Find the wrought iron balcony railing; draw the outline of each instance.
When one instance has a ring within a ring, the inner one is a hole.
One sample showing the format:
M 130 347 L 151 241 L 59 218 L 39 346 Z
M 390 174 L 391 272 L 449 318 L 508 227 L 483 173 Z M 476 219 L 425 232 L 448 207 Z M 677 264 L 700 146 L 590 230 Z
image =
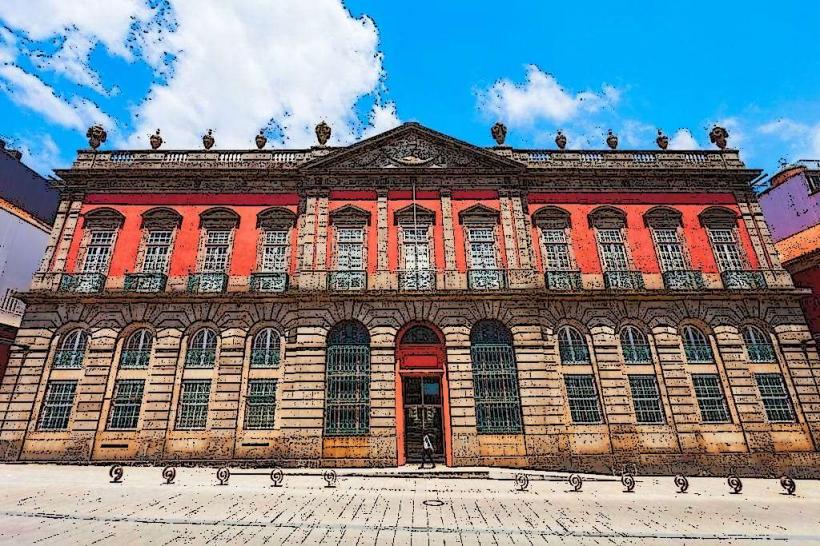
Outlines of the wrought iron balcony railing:
M 649 345 L 626 345 L 622 347 L 624 361 L 627 363 L 648 363 L 652 361 L 651 350 Z
M 758 271 L 742 270 L 730 270 L 721 272 L 721 276 L 723 283 L 725 289 L 761 289 L 767 287 L 766 281 L 762 272 Z
M 250 290 L 254 292 L 283 292 L 287 290 L 289 283 L 289 278 L 287 272 L 256 272 L 251 274 L 250 283 Z
M 367 283 L 367 273 L 363 270 L 343 270 L 341 271 L 332 271 L 328 272 L 328 289 L 337 291 L 358 290 L 362 290 L 366 289 Z
M 185 365 L 186 368 L 213 368 L 215 363 L 215 349 L 189 349 L 186 354 Z
M 470 269 L 468 272 L 468 285 L 470 289 L 479 290 L 497 290 L 507 288 L 507 271 L 500 269 Z
M 642 275 L 640 271 L 608 271 L 604 273 L 605 288 L 609 289 L 628 290 L 639 290 L 644 288 L 644 283 Z
M 160 273 L 142 272 L 144 273 L 127 273 L 124 282 L 124 287 L 125 291 L 146 293 L 157 292 L 164 292 L 167 281 L 167 275 Z
M 686 357 L 688 363 L 710 363 L 715 362 L 711 348 L 708 344 L 702 344 L 684 343 L 684 350 Z
M 398 272 L 399 289 L 408 291 L 421 290 L 432 290 L 436 288 L 436 274 L 435 270 L 403 270 Z
M 190 274 L 188 279 L 187 290 L 192 293 L 218 293 L 226 291 L 228 278 L 227 274 L 220 272 L 208 272 L 202 273 Z
M 702 272 L 694 270 L 677 270 L 673 271 L 664 271 L 662 274 L 665 288 L 673 290 L 695 290 L 705 288 L 705 285 Z
M 85 293 L 99 293 L 103 290 L 106 280 L 106 276 L 101 273 L 65 273 L 61 276 L 59 290 L 64 292 Z
M 753 344 L 747 344 L 746 346 L 750 362 L 773 362 L 776 360 L 773 346 L 768 343 L 755 343 Z
M 578 343 L 559 343 L 559 349 L 560 359 L 563 364 L 587 364 L 591 362 L 588 348 L 586 344 Z
M 55 352 L 53 368 L 58 369 L 81 369 L 84 357 L 84 350 L 72 350 L 60 349 Z
M 582 289 L 581 275 L 580 271 L 562 271 L 553 270 L 545 272 L 545 285 L 548 290 L 559 290 L 574 291 Z
M 256 349 L 251 351 L 251 367 L 258 368 L 278 368 L 280 361 L 280 354 L 278 350 L 270 350 Z
M 150 351 L 144 350 L 123 350 L 121 354 L 120 363 L 120 369 L 143 369 L 148 368 L 150 357 Z

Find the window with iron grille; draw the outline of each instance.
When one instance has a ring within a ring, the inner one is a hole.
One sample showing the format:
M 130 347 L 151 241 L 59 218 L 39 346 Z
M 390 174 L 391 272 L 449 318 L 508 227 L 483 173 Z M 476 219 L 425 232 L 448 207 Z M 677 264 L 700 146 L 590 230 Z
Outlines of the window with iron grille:
M 597 235 L 602 264 L 605 271 L 625 271 L 629 270 L 629 264 L 627 252 L 621 229 L 597 229 Z
M 245 429 L 274 429 L 274 423 L 277 381 L 270 379 L 260 379 L 258 380 L 249 380 L 248 385 L 248 392 L 246 400 L 245 423 Z
M 559 355 L 563 364 L 587 364 L 591 362 L 588 347 L 584 338 L 576 329 L 569 326 L 563 326 L 558 332 Z
M 265 230 L 263 237 L 261 271 L 266 272 L 283 272 L 287 271 L 288 241 L 289 232 L 286 230 Z
M 494 231 L 493 227 L 489 226 L 487 227 L 471 227 L 467 229 L 469 246 L 469 252 L 470 268 L 477 270 L 493 270 L 497 268 Z
M 705 334 L 700 330 L 693 326 L 685 326 L 683 330 L 683 336 L 684 352 L 689 363 L 710 363 L 714 362 L 714 358 L 710 344 Z
M 714 254 L 720 271 L 735 271 L 744 269 L 744 262 L 734 231 L 730 229 L 709 229 L 708 231 Z
M 568 400 L 571 416 L 574 423 L 587 424 L 602 422 L 602 416 L 596 386 L 592 375 L 566 375 L 564 379 L 567 391 Z
M 471 355 L 473 374 L 474 399 L 476 408 L 477 428 L 479 433 L 522 433 L 522 423 L 517 368 L 511 334 L 508 329 L 496 321 L 480 321 L 473 328 L 471 335 Z
M 646 337 L 639 329 L 633 326 L 625 326 L 621 331 L 620 335 L 621 347 L 625 363 L 648 363 L 652 360 L 650 347 Z
M 131 369 L 143 369 L 148 367 L 152 348 L 153 336 L 149 330 L 145 329 L 139 329 L 132 334 L 128 339 L 121 353 L 120 364 L 120 368 Z
M 60 347 L 55 353 L 53 367 L 56 369 L 78 369 L 82 367 L 83 362 L 88 341 L 88 334 L 82 330 L 76 329 L 65 335 L 60 345 Z
M 90 237 L 86 252 L 83 268 L 83 272 L 90 273 L 106 273 L 107 271 L 115 234 L 113 230 L 94 230 L 90 232 Z
M 795 416 L 792 404 L 784 383 L 782 375 L 777 373 L 766 373 L 762 374 L 755 374 L 755 378 L 760 392 L 767 418 L 771 422 L 795 422 Z
M 370 391 L 370 358 L 369 335 L 366 328 L 360 322 L 346 321 L 335 326 L 329 333 L 326 361 L 325 435 L 332 436 L 360 435 L 369 433 Z
M 805 173 L 809 189 L 809 193 L 812 194 L 820 191 L 820 173 L 809 173 Z
M 660 266 L 662 271 L 681 271 L 688 269 L 683 249 L 677 229 L 653 229 L 652 231 Z
M 544 269 L 550 271 L 568 271 L 573 269 L 569 245 L 566 230 L 562 229 L 551 229 L 543 228 L 541 231 L 544 250 Z
M 206 235 L 204 259 L 202 272 L 225 272 L 227 266 L 228 254 L 230 244 L 231 234 L 231 230 L 207 230 Z
M 255 335 L 253 342 L 251 356 L 251 368 L 274 368 L 279 366 L 280 358 L 280 335 L 278 331 L 273 328 L 264 328 Z
M 637 423 L 646 424 L 661 424 L 665 422 L 665 418 L 661 402 L 657 381 L 655 375 L 629 375 L 629 381 Z
M 364 236 L 364 230 L 361 228 L 345 228 L 341 227 L 337 229 L 337 270 L 352 270 L 356 271 L 364 269 L 364 250 L 363 246 Z
M 430 247 L 428 235 L 428 227 L 422 227 L 402 226 L 401 230 L 403 247 L 404 265 L 404 270 L 430 270 Z
M 207 422 L 208 406 L 211 384 L 211 380 L 183 380 L 181 386 L 181 391 L 177 419 L 176 428 L 180 430 L 188 430 L 205 429 Z
M 77 386 L 77 381 L 49 381 L 47 385 L 38 426 L 39 430 L 67 430 L 69 421 Z
M 692 376 L 693 383 L 701 414 L 702 421 L 706 423 L 723 423 L 731 421 L 730 415 L 718 374 L 698 374 Z
M 214 367 L 216 350 L 216 333 L 206 327 L 196 332 L 190 341 L 186 355 L 185 366 L 189 368 L 210 368 Z
M 763 332 L 758 328 L 754 326 L 746 326 L 743 331 L 743 336 L 750 362 L 773 362 L 776 360 L 775 353 L 770 337 Z
M 142 271 L 146 273 L 165 273 L 168 267 L 168 263 L 172 233 L 170 230 L 150 230 L 146 242 L 145 254 L 143 262 Z
M 118 380 L 115 384 L 114 392 L 111 403 L 111 407 L 108 428 L 110 430 L 135 430 L 138 424 L 142 399 L 144 390 L 144 380 L 132 380 Z

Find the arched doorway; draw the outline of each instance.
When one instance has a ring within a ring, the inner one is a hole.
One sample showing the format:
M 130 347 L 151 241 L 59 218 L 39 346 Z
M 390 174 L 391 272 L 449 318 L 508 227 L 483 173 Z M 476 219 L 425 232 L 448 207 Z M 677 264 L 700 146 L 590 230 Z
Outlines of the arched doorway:
M 435 459 L 448 465 L 452 465 L 452 454 L 450 432 L 449 393 L 446 370 L 446 355 L 443 334 L 432 325 L 416 322 L 405 325 L 399 332 L 396 353 L 397 370 L 396 377 L 397 452 L 399 465 L 420 462 L 423 436 L 429 433 L 434 439 Z

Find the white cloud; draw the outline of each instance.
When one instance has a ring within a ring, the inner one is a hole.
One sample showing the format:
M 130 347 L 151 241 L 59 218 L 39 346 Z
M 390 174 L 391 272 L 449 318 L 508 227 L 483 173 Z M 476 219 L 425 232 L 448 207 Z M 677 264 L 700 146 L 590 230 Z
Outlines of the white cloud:
M 564 90 L 552 75 L 544 72 L 534 65 L 527 65 L 526 83 L 520 84 L 505 78 L 499 80 L 489 88 L 478 93 L 479 107 L 484 113 L 506 123 L 511 126 L 527 127 L 544 120 L 554 123 L 562 123 L 574 118 L 583 113 L 593 113 L 613 106 L 620 101 L 620 91 L 609 85 L 603 85 L 600 93 L 586 91 L 573 94 Z
M 377 134 L 384 132 L 397 126 L 401 123 L 396 111 L 396 107 L 394 103 L 388 103 L 384 105 L 374 104 L 369 115 L 369 126 L 363 132 L 361 138 L 368 138 Z
M 669 140 L 669 149 L 674 150 L 691 150 L 698 149 L 699 146 L 689 129 L 681 128 L 676 131 Z
M 820 123 L 812 125 L 787 118 L 780 118 L 760 125 L 756 129 L 758 133 L 777 139 L 787 147 L 785 151 L 788 156 L 788 160 L 794 161 L 800 159 L 820 159 Z
M 16 48 L 15 50 L 16 40 L 14 34 L 4 27 L 0 26 L 0 64 L 12 63 L 16 57 Z

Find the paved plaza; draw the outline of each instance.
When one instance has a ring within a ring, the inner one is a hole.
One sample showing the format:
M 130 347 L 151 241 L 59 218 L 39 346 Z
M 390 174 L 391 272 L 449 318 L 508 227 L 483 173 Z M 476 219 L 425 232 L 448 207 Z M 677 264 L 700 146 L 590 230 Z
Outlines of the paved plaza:
M 574 492 L 562 474 L 534 473 L 528 491 L 516 491 L 513 471 L 490 470 L 488 478 L 446 476 L 424 477 L 395 477 L 396 471 L 371 472 L 370 476 L 340 471 L 336 488 L 326 488 L 321 471 L 285 471 L 283 487 L 274 488 L 268 475 L 237 475 L 248 470 L 234 469 L 226 486 L 217 485 L 216 468 L 179 468 L 174 485 L 163 484 L 160 467 L 126 467 L 122 484 L 111 484 L 107 466 L 0 465 L 0 542 L 8 544 L 203 544 L 207 543 L 272 544 L 626 544 L 742 544 L 764 542 L 820 543 L 820 481 L 798 481 L 795 496 L 784 495 L 777 479 L 744 479 L 742 494 L 731 494 L 724 478 L 691 478 L 688 493 L 677 493 L 672 478 L 639 478 L 634 493 L 624 493 L 620 480 L 605 476 L 586 476 L 580 492 Z

